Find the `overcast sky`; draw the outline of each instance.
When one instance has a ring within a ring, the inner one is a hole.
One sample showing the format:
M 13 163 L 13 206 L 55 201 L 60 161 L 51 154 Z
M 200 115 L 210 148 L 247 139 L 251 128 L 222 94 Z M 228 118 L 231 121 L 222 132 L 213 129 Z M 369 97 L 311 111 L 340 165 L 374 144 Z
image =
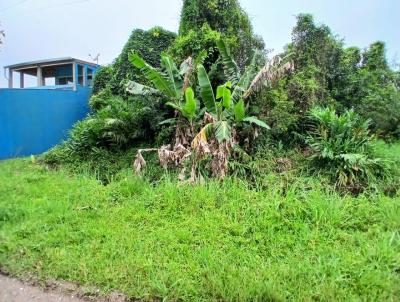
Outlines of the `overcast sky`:
M 27 61 L 70 56 L 90 61 L 88 54 L 100 54 L 100 64 L 110 63 L 120 52 L 133 28 L 147 29 L 158 25 L 172 31 L 177 31 L 182 0 L 0 0 L 0 20 L 2 28 L 6 31 L 6 40 L 0 52 L 0 87 L 4 87 L 6 83 L 3 73 L 3 66 Z M 400 0 L 241 0 L 242 7 L 248 12 L 253 23 L 255 32 L 263 37 L 268 47 L 279 51 L 290 41 L 290 33 L 295 23 L 295 15 L 303 12 L 312 13 L 318 22 L 325 23 L 350 46 L 366 47 L 372 42 L 378 40 L 386 41 L 388 48 L 388 58 L 390 62 L 394 59 L 400 60 Z

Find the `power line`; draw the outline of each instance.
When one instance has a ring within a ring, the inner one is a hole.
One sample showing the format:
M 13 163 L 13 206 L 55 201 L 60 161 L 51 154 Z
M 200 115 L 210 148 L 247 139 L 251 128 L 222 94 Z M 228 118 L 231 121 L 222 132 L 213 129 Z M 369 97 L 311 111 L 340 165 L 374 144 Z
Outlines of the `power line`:
M 50 9 L 65 6 L 79 4 L 87 2 L 89 2 L 92 0 L 72 0 L 74 1 L 69 1 L 58 3 L 57 3 L 54 5 L 50 5 L 46 7 L 42 7 L 42 9 Z
M 4 8 L 0 10 L 0 12 L 3 12 L 18 6 L 28 1 L 29 0 L 22 0 L 14 4 Z
M 68 1 L 59 3 L 55 3 L 55 4 L 43 7 L 40 9 L 43 10 L 50 9 L 59 7 L 72 5 L 79 4 L 87 2 L 89 2 L 92 0 L 70 0 L 72 1 Z M 0 10 L 0 12 L 3 12 L 18 6 L 28 1 L 29 0 L 20 0 L 20 1 L 14 4 L 4 8 Z

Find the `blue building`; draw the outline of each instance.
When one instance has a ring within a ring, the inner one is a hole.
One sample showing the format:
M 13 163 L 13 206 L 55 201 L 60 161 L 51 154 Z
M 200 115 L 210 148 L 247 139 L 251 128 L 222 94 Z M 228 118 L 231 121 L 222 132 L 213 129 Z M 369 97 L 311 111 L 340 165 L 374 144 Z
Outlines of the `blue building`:
M 89 112 L 88 103 L 95 73 L 100 66 L 96 64 L 72 58 L 57 58 L 59 59 L 44 60 L 5 66 L 5 74 L 8 74 L 8 88 L 0 89 L 0 159 L 26 156 L 43 153 L 66 138 L 69 131 L 76 122 L 84 118 Z M 28 75 L 31 80 L 35 77 L 36 83 L 35 87 L 25 88 Z M 19 79 L 19 83 L 15 86 L 15 78 Z

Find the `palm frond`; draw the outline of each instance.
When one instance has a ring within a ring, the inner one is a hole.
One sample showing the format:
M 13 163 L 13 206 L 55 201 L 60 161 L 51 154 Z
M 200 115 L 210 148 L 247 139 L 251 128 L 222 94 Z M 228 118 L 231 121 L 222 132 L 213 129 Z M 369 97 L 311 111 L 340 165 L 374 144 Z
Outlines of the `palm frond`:
M 182 93 L 182 85 L 183 87 L 182 79 L 180 73 L 175 64 L 173 60 L 168 56 L 163 55 L 162 57 L 161 55 L 161 63 L 167 74 L 168 75 L 169 81 L 172 85 L 175 95 L 176 98 L 179 98 L 181 93 Z
M 203 65 L 198 65 L 198 79 L 200 88 L 201 96 L 205 105 L 207 109 L 210 113 L 216 113 L 216 104 L 214 92 L 208 76 L 206 71 Z
M 240 78 L 240 71 L 238 66 L 234 60 L 230 52 L 229 48 L 226 44 L 224 40 L 221 39 L 217 41 L 217 45 L 222 59 L 223 68 L 226 78 L 227 76 L 228 81 L 232 82 L 233 85 L 235 85 L 239 82 Z
M 129 81 L 126 86 L 126 91 L 134 95 L 138 95 L 143 96 L 159 94 L 161 93 L 160 91 L 151 87 L 144 85 L 141 84 L 134 81 Z
M 156 88 L 168 96 L 172 98 L 176 98 L 176 94 L 172 84 L 166 76 L 158 70 L 147 63 L 136 53 L 132 53 L 129 57 L 130 61 L 133 65 L 141 70 L 148 80 L 152 82 Z
M 232 130 L 231 126 L 228 121 L 219 121 L 214 124 L 215 130 L 215 137 L 219 143 L 220 143 L 224 141 L 228 141 L 231 139 L 232 135 Z
M 235 87 L 232 93 L 232 99 L 235 103 L 238 102 L 249 87 L 257 72 L 257 59 L 260 55 L 261 54 L 257 51 L 256 51 L 253 56 L 251 63 L 247 66 L 244 72 L 241 76 L 239 81 Z
M 189 57 L 181 64 L 180 69 L 180 74 L 183 78 L 183 85 L 182 89 L 183 93 L 187 88 L 191 86 L 191 82 L 194 72 L 194 61 L 192 57 Z
M 286 61 L 285 63 L 285 58 L 281 58 L 280 56 L 276 56 L 265 65 L 258 73 L 252 81 L 249 87 L 245 93 L 242 99 L 246 99 L 255 92 L 259 90 L 263 85 L 267 84 L 271 84 L 275 82 L 282 77 L 285 73 L 293 70 L 294 66 L 292 61 Z
M 242 120 L 245 122 L 246 122 L 257 125 L 258 126 L 269 130 L 270 129 L 271 129 L 266 123 L 262 121 L 255 117 L 251 116 L 249 117 L 247 117 Z

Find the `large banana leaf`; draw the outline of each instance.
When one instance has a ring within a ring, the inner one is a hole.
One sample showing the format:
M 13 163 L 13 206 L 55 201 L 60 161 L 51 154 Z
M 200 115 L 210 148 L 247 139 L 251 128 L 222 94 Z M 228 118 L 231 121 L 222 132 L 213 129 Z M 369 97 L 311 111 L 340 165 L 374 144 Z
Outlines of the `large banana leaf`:
M 240 78 L 240 72 L 239 68 L 231 55 L 229 48 L 224 41 L 224 40 L 221 39 L 217 41 L 217 45 L 222 59 L 223 67 L 225 75 L 230 82 L 234 85 L 235 85 L 239 82 Z
M 257 70 L 257 67 L 256 60 L 260 53 L 256 52 L 255 52 L 252 59 L 251 63 L 246 68 L 239 81 L 235 87 L 232 93 L 232 99 L 234 102 L 238 102 L 242 97 L 242 96 L 249 87 L 256 74 Z
M 203 65 L 198 65 L 198 79 L 200 88 L 201 96 L 205 105 L 207 109 L 210 113 L 216 113 L 216 103 L 214 93 L 209 79 L 206 71 Z
M 270 128 L 266 123 L 260 120 L 255 117 L 251 116 L 253 117 L 247 117 L 243 119 L 244 122 L 248 122 L 252 124 L 254 124 L 269 130 Z
M 162 65 L 167 73 L 169 80 L 170 84 L 171 83 L 175 93 L 175 98 L 179 100 L 180 96 L 183 84 L 182 81 L 179 71 L 176 66 L 172 59 L 168 56 L 163 56 L 162 55 L 161 60 Z
M 293 62 L 288 60 L 292 54 L 290 54 L 285 57 L 276 56 L 265 65 L 258 73 L 254 78 L 247 89 L 243 96 L 244 99 L 246 99 L 255 92 L 259 90 L 263 86 L 266 84 L 270 85 L 278 80 L 283 77 L 286 72 L 293 71 L 294 67 Z
M 134 95 L 138 95 L 143 96 L 149 95 L 160 94 L 160 91 L 151 87 L 143 85 L 134 81 L 129 81 L 126 86 L 126 91 Z
M 217 88 L 217 92 L 216 99 L 218 100 L 222 99 L 222 105 L 227 109 L 229 109 L 231 106 L 231 91 L 232 83 L 230 82 L 228 82 L 224 85 L 218 86 Z
M 153 83 L 155 87 L 166 95 L 172 98 L 176 98 L 176 94 L 172 83 L 159 71 L 145 62 L 137 53 L 133 53 L 129 55 L 130 62 L 136 67 L 140 69 L 149 81 Z
M 226 141 L 231 139 L 232 135 L 232 131 L 231 126 L 228 121 L 219 121 L 214 124 L 215 130 L 215 136 L 218 142 L 220 143 L 226 140 Z
M 240 101 L 235 104 L 234 109 L 235 121 L 238 122 L 242 122 L 245 117 L 245 107 L 243 99 L 240 100 Z
M 191 123 L 196 113 L 197 107 L 197 103 L 194 97 L 194 92 L 192 88 L 190 87 L 186 89 L 185 93 L 185 97 L 186 101 L 182 112 L 185 117 L 190 121 Z

